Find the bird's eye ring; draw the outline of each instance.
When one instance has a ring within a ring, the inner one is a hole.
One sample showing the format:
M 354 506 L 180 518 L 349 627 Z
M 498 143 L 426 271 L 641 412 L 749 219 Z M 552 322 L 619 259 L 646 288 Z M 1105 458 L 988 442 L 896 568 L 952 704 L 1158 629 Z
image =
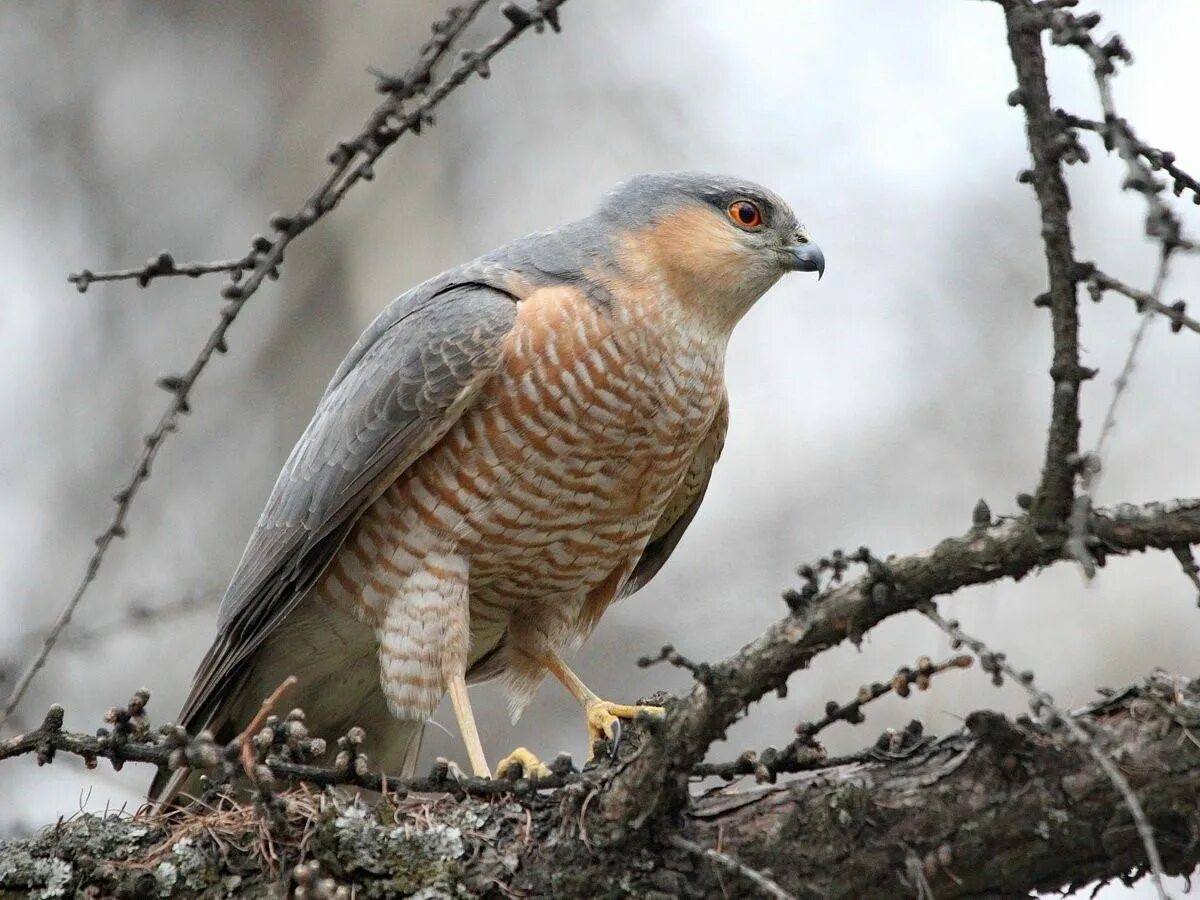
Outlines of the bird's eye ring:
M 763 224 L 763 218 L 761 210 L 758 205 L 751 201 L 744 199 L 732 201 L 727 208 L 727 213 L 731 220 L 741 228 L 752 230 L 760 228 Z

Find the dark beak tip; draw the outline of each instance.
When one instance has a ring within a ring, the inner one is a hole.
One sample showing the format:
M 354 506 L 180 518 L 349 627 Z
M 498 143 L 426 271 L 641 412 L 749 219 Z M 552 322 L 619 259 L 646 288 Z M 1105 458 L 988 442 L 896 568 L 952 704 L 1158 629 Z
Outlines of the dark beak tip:
M 823 276 L 825 268 L 825 260 L 822 250 L 814 243 L 809 242 L 795 245 L 792 249 L 794 260 L 794 269 L 798 271 L 817 272 L 819 281 Z

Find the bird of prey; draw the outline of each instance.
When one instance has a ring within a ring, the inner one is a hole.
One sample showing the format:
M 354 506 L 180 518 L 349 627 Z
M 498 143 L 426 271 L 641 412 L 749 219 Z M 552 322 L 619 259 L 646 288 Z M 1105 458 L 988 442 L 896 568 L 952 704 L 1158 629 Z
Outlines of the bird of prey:
M 695 515 L 723 444 L 729 413 L 723 373 L 728 338 L 739 319 L 785 272 L 824 270 L 824 256 L 782 198 L 754 183 L 729 177 L 673 172 L 636 176 L 613 189 L 590 216 L 556 229 L 532 234 L 422 283 L 388 305 L 344 358 L 279 476 L 221 604 L 216 639 L 201 663 L 178 722 L 192 733 L 208 728 L 219 741 L 233 737 L 255 716 L 262 700 L 289 674 L 299 678 L 293 695 L 314 735 L 338 735 L 359 724 L 372 739 L 374 761 L 391 774 L 412 774 L 424 724 L 448 692 L 474 774 L 489 775 L 466 686 L 501 675 L 506 679 L 514 721 L 548 671 L 581 703 L 591 738 L 612 734 L 615 721 L 656 709 L 610 703 L 591 692 L 563 661 L 590 634 L 610 604 L 639 590 L 660 570 Z M 163 772 L 150 794 L 166 800 L 184 788 L 184 774 Z M 509 758 L 530 765 L 527 750 Z

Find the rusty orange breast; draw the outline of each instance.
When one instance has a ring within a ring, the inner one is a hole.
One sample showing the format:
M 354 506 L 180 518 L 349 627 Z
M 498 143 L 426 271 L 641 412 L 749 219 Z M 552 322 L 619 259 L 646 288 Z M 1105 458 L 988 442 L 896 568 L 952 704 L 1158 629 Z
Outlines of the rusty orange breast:
M 641 552 L 671 495 L 686 472 L 693 452 L 713 421 L 722 396 L 723 343 L 673 325 L 667 310 L 651 296 L 625 289 L 620 307 L 604 311 L 573 287 L 537 289 L 523 301 L 498 374 L 487 383 L 477 401 L 437 445 L 411 467 L 363 516 L 330 574 L 345 583 L 349 601 L 356 576 L 377 581 L 361 592 L 359 615 L 375 619 L 392 577 L 400 579 L 427 553 L 453 548 L 468 557 L 473 604 L 502 618 L 524 601 L 588 591 Z

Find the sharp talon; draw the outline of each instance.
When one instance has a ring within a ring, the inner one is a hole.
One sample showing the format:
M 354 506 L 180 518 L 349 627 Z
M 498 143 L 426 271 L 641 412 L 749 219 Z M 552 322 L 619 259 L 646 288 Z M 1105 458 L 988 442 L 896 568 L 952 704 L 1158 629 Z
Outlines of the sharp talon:
M 623 725 L 620 718 L 616 718 L 612 725 L 612 735 L 610 745 L 609 759 L 612 764 L 618 762 L 618 752 L 622 737 L 623 729 Z
M 665 715 L 665 709 L 657 706 L 622 705 L 602 700 L 597 700 L 585 706 L 585 714 L 591 743 L 601 740 L 608 740 L 612 745 L 613 759 L 621 739 L 621 720 L 633 720 L 642 715 L 660 718 Z M 594 750 L 589 753 L 589 761 L 592 757 Z

